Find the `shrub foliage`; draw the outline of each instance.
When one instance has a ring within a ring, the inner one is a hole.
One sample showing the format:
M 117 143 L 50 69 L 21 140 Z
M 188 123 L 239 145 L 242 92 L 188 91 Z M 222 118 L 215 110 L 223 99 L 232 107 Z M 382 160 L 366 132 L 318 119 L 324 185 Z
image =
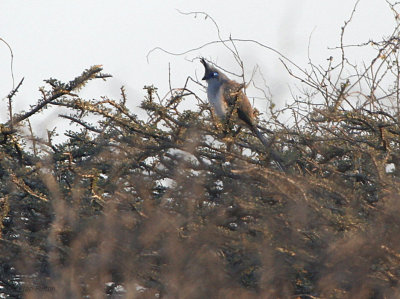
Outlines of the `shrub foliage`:
M 67 84 L 50 78 L 47 89 L 41 89 L 42 97 L 28 112 L 13 114 L 10 107 L 10 120 L 0 126 L 0 216 L 2 225 L 0 244 L 0 292 L 15 298 L 81 298 L 85 296 L 119 298 L 391 298 L 400 296 L 398 281 L 400 274 L 399 201 L 400 137 L 399 40 L 397 27 L 392 36 L 381 41 L 357 46 L 376 49 L 376 57 L 362 68 L 353 66 L 345 56 L 346 46 L 340 46 L 341 57 L 328 59 L 326 68 L 312 64 L 305 70 L 285 64 L 288 70 L 304 87 L 304 94 L 279 111 L 271 109 L 268 120 L 260 118 L 259 128 L 270 136 L 271 146 L 267 149 L 246 129 L 239 130 L 233 122 L 221 123 L 214 119 L 208 105 L 186 87 L 169 91 L 168 97 L 160 98 L 155 87 L 146 85 L 147 95 L 141 105 L 148 118 L 140 118 L 127 108 L 127 97 L 122 87 L 120 99 L 83 99 L 77 93 L 88 81 L 110 77 L 98 66 L 92 67 Z M 21 134 L 20 128 L 49 105 L 62 106 L 70 111 L 59 116 L 78 126 L 78 130 L 65 132 L 66 140 L 60 144 L 52 143 L 53 133 L 49 132 L 47 140 Z M 270 152 L 279 153 L 286 167 L 286 172 L 278 171 Z M 197 108 L 189 111 L 181 109 L 182 101 L 197 101 Z M 279 113 L 291 113 L 290 125 L 279 122 Z M 8 95 L 11 104 L 19 86 Z

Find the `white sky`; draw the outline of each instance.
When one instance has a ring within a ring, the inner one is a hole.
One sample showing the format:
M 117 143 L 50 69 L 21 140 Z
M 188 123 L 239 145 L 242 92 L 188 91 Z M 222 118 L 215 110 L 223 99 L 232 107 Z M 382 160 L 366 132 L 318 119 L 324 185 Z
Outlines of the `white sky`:
M 316 64 L 325 64 L 327 57 L 339 54 L 326 48 L 339 45 L 340 29 L 351 14 L 355 0 L 317 0 L 221 1 L 212 0 L 192 1 L 162 0 L 132 1 L 71 0 L 67 1 L 41 0 L 30 1 L 14 0 L 0 0 L 0 36 L 11 45 L 14 55 L 14 67 L 15 85 L 25 76 L 24 84 L 15 99 L 14 112 L 26 110 L 41 97 L 37 87 L 44 86 L 43 80 L 51 77 L 66 81 L 71 80 L 91 65 L 102 64 L 106 73 L 114 76 L 105 82 L 92 82 L 80 94 L 92 98 L 104 95 L 114 98 L 119 97 L 119 87 L 125 85 L 131 109 L 140 115 L 138 106 L 144 95 L 143 86 L 153 84 L 158 87 L 162 96 L 168 91 L 168 63 L 171 65 L 172 87 L 182 87 L 187 76 L 202 76 L 203 66 L 197 61 L 192 63 L 187 60 L 200 56 L 204 56 L 233 71 L 240 72 L 232 56 L 223 46 L 212 46 L 181 56 L 173 56 L 160 52 L 154 52 L 147 64 L 146 57 L 147 52 L 157 46 L 173 52 L 182 52 L 218 38 L 211 21 L 201 17 L 185 16 L 178 13 L 177 9 L 187 12 L 202 11 L 211 15 L 218 23 L 223 37 L 253 39 L 279 50 L 299 65 L 306 67 L 308 43 L 311 32 L 311 56 Z M 388 36 L 394 28 L 395 20 L 385 0 L 361 0 L 345 37 L 346 43 L 357 43 Z M 259 65 L 266 79 L 274 100 L 278 105 L 290 100 L 289 87 L 292 81 L 275 54 L 252 44 L 241 44 L 240 50 L 249 77 L 255 65 Z M 12 90 L 9 49 L 0 42 L 0 100 Z M 57 125 L 56 116 L 60 111 L 56 108 L 47 113 L 35 118 L 35 126 L 41 130 Z M 1 104 L 0 122 L 6 121 L 7 103 L 3 98 Z M 353 58 L 358 61 L 369 60 L 361 53 L 356 53 Z M 261 111 L 265 111 L 265 103 L 255 103 Z M 205 93 L 200 94 L 206 99 Z M 194 101 L 187 105 L 194 105 Z M 251 89 L 248 93 L 251 98 Z

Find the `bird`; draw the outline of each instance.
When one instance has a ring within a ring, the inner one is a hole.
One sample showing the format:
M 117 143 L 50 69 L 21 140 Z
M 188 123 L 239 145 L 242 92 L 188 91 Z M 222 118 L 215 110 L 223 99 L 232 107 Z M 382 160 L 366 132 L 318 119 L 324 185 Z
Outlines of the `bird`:
M 223 121 L 227 121 L 236 112 L 239 125 L 244 125 L 251 130 L 266 148 L 270 147 L 270 143 L 258 129 L 253 109 L 247 96 L 243 91 L 244 85 L 230 79 L 222 72 L 208 63 L 204 58 L 199 59 L 205 68 L 205 73 L 202 79 L 206 81 L 207 85 L 207 97 L 217 117 Z M 275 150 L 270 150 L 270 155 L 276 162 L 281 170 L 284 171 L 283 161 Z

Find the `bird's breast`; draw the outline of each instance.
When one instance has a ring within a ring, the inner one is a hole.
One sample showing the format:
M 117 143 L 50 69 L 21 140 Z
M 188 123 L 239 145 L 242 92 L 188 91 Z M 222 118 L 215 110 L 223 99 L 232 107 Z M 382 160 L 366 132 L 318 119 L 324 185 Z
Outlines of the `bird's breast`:
M 224 118 L 226 114 L 227 110 L 227 104 L 223 97 L 223 93 L 221 88 L 216 89 L 208 88 L 207 93 L 208 98 L 214 110 L 214 111 L 219 118 Z

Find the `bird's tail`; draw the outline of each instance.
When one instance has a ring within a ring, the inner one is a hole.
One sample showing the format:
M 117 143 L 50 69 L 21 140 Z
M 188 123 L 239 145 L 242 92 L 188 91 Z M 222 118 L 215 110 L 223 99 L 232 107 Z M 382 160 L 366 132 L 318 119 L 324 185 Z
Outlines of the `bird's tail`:
M 265 147 L 270 149 L 270 154 L 271 158 L 275 161 L 278 167 L 282 172 L 286 172 L 286 169 L 284 165 L 283 166 L 283 161 L 279 154 L 273 149 L 271 148 L 271 144 L 257 128 L 256 126 L 252 126 L 252 129 L 255 134 L 263 144 Z

